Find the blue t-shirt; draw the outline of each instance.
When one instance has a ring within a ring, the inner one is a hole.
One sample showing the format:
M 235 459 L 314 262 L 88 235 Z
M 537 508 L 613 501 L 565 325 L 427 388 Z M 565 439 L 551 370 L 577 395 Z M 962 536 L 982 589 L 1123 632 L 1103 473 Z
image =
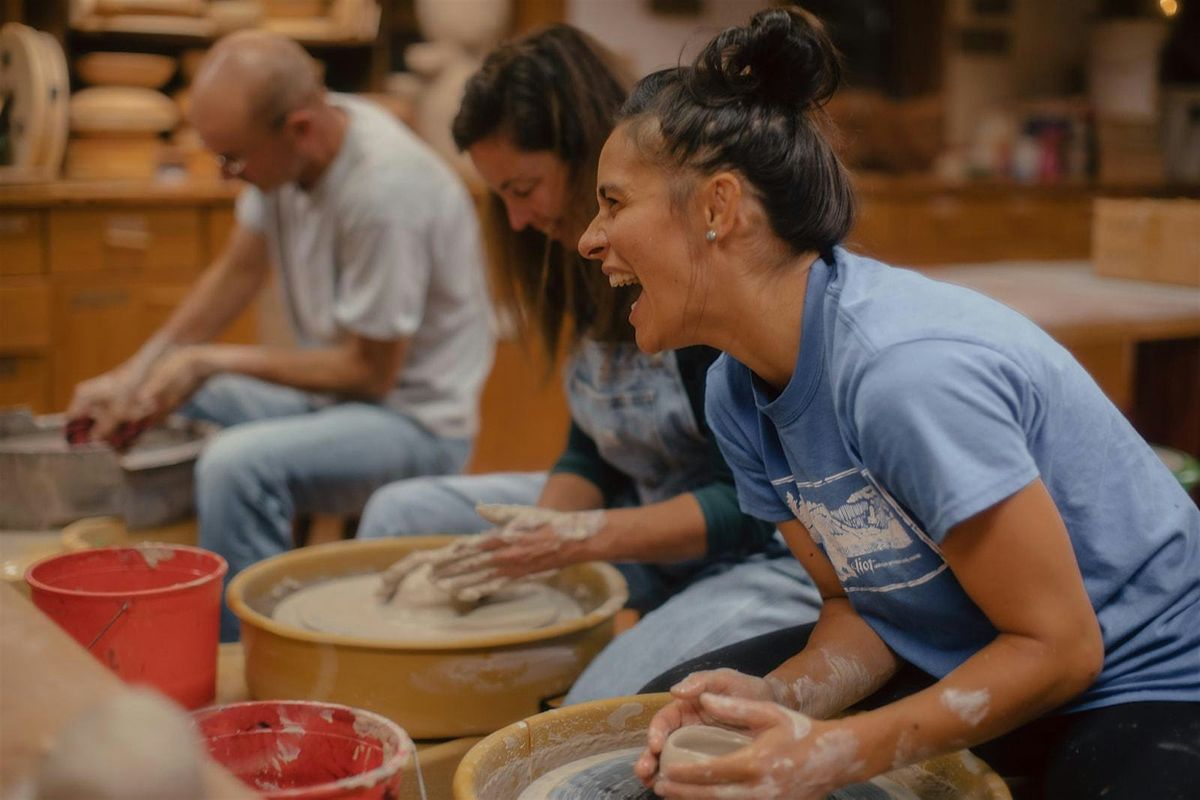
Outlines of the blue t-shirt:
M 723 354 L 710 368 L 706 407 L 711 427 L 732 467 L 743 511 L 770 522 L 798 518 L 826 554 L 856 611 L 899 656 L 940 679 L 991 641 L 997 631 L 961 587 L 940 554 L 938 544 L 954 526 L 1003 500 L 1040 476 L 1064 520 L 1105 640 L 1105 662 L 1100 678 L 1068 708 L 1079 710 L 1138 700 L 1200 700 L 1200 511 L 1149 447 L 1068 352 L 1029 320 L 983 295 L 836 249 L 832 264 L 818 259 L 809 276 L 798 361 L 790 383 L 777 395 L 737 360 Z

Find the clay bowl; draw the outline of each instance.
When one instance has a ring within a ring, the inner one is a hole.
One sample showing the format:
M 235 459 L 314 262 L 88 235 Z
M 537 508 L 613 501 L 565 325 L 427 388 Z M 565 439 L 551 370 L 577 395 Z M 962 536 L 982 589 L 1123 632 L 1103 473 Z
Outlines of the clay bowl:
M 334 702 L 375 711 L 400 723 L 414 739 L 434 739 L 485 734 L 542 710 L 544 701 L 563 694 L 591 660 L 614 636 L 614 617 L 627 601 L 626 583 L 614 567 L 599 563 L 575 565 L 560 572 L 552 584 L 581 600 L 584 616 L 530 632 L 483 635 L 460 640 L 399 642 L 317 633 L 277 622 L 269 617 L 278 601 L 300 586 L 324 579 L 381 570 L 411 551 L 449 544 L 453 537 L 402 537 L 391 539 L 339 542 L 299 549 L 262 561 L 239 574 L 229 585 L 226 602 L 241 622 L 249 694 L 256 699 L 308 699 Z
M 119 86 L 158 89 L 165 85 L 174 74 L 178 64 L 177 59 L 161 55 L 125 52 L 94 52 L 78 57 L 75 61 L 75 69 L 78 76 L 86 83 L 93 86 Z
M 484 738 L 462 758 L 453 781 L 453 800 L 514 800 L 539 777 L 572 761 L 621 749 L 644 746 L 646 730 L 655 713 L 672 699 L 668 693 L 593 701 L 542 713 L 508 726 Z M 894 796 L 936 800 L 952 796 L 961 800 L 1013 800 L 1001 777 L 966 750 L 931 759 L 887 774 L 879 779 L 881 788 Z

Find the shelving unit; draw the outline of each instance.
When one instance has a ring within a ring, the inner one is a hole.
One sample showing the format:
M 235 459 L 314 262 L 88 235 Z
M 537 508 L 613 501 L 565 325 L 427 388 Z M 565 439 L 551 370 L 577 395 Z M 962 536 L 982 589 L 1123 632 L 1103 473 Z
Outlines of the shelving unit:
M 326 65 L 327 84 L 340 91 L 373 92 L 382 91 L 387 73 L 403 67 L 403 47 L 422 40 L 413 0 L 380 0 L 381 17 L 378 36 L 371 41 L 297 40 Z M 177 55 L 187 49 L 208 47 L 213 37 L 114 31 L 86 31 L 71 28 L 68 20 L 69 0 L 0 0 L 4 20 L 16 20 L 48 32 L 58 38 L 71 58 L 81 53 L 100 50 L 131 51 Z M 565 18 L 565 0 L 513 0 L 513 34 L 520 33 L 545 24 L 561 21 Z

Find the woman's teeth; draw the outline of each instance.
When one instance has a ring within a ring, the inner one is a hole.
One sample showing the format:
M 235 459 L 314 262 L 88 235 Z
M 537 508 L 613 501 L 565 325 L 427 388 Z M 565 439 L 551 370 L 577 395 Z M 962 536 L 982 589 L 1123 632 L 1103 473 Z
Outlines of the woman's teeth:
M 611 274 L 609 277 L 610 286 L 614 288 L 631 285 L 640 285 L 640 282 L 636 276 L 631 274 Z

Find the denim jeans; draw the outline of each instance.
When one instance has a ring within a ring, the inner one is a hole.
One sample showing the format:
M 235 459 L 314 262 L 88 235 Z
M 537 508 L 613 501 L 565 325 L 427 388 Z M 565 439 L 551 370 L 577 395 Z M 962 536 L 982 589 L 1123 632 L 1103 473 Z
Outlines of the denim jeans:
M 641 621 L 602 651 L 571 689 L 567 703 L 635 693 L 641 685 L 673 665 L 724 644 L 816 620 L 820 602 L 817 590 L 777 535 L 766 551 L 739 562 L 728 558 L 706 557 L 668 564 L 616 564 L 630 586 L 629 606 L 642 613 Z M 695 418 L 674 352 L 644 355 L 631 343 L 605 344 L 583 339 L 563 375 L 572 421 L 594 441 L 600 458 L 629 478 L 632 490 L 613 505 L 636 506 L 665 501 L 711 482 L 711 444 Z M 370 499 L 359 526 L 359 537 L 479 532 L 488 525 L 473 512 L 476 502 L 534 504 L 547 478 L 544 473 L 504 473 L 490 475 L 411 479 L 385 487 Z
M 742 562 L 716 561 L 681 582 L 672 581 L 652 564 L 616 564 L 630 586 L 630 606 L 644 612 L 639 623 L 619 636 L 592 661 L 567 695 L 568 703 L 633 694 L 650 679 L 678 663 L 717 648 L 762 634 L 815 620 L 820 606 L 819 594 L 804 570 L 778 539 L 768 552 L 757 554 Z M 480 532 L 489 526 L 473 512 L 476 502 L 533 504 L 536 500 L 546 479 L 545 473 L 501 473 L 497 474 L 415 478 L 392 484 L 373 494 L 365 509 L 358 530 L 359 538 Z
M 438 437 L 395 410 L 363 402 L 327 403 L 309 393 L 240 376 L 220 376 L 213 379 L 180 410 L 185 415 L 226 426 L 207 447 L 196 465 L 196 496 L 200 546 L 221 554 L 230 563 L 225 585 L 239 572 L 257 561 L 287 551 L 292 545 L 292 520 L 299 513 L 358 514 L 374 490 L 395 480 L 418 475 L 460 472 L 469 456 L 471 441 Z M 222 606 L 221 641 L 232 641 L 238 638 L 238 620 Z

